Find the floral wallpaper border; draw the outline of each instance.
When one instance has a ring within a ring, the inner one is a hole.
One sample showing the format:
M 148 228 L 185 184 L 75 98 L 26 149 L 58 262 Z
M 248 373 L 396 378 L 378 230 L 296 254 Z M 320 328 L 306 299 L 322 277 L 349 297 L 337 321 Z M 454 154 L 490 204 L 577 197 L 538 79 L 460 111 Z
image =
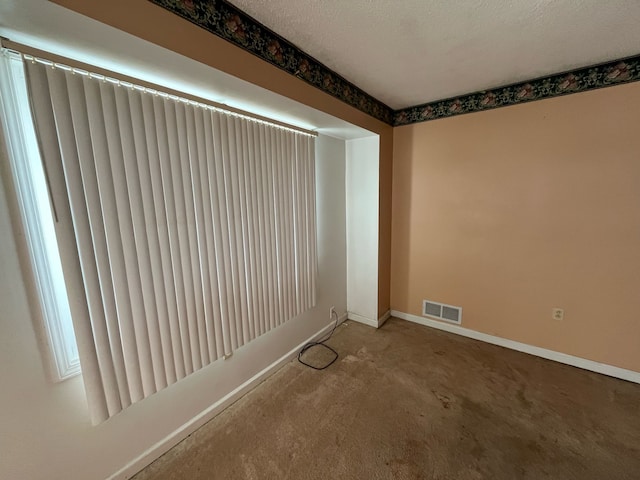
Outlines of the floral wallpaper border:
M 640 81 L 640 55 L 636 56 L 532 80 L 494 89 L 482 91 L 438 101 L 410 107 L 395 111 L 393 125 L 398 126 L 438 119 L 463 114 L 498 108 L 533 101 L 582 92 L 625 83 Z
M 487 110 L 591 90 L 640 80 L 640 55 L 493 89 L 480 91 L 460 96 L 414 106 L 395 111 L 342 77 L 248 15 L 225 0 L 150 0 L 151 2 L 172 12 L 297 77 L 340 100 L 390 125 L 399 126 Z
M 150 0 L 151 2 L 172 12 L 299 78 L 340 100 L 388 124 L 392 124 L 394 111 L 389 107 L 345 79 L 248 15 L 225 0 Z

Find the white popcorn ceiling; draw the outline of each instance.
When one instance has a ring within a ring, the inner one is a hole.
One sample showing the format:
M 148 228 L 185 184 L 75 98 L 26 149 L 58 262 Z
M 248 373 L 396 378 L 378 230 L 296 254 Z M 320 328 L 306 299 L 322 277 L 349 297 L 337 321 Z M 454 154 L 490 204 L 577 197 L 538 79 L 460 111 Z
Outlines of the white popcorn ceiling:
M 354 84 L 392 108 L 397 109 L 518 82 L 629 56 L 640 54 L 640 0 L 230 0 L 233 4 Z

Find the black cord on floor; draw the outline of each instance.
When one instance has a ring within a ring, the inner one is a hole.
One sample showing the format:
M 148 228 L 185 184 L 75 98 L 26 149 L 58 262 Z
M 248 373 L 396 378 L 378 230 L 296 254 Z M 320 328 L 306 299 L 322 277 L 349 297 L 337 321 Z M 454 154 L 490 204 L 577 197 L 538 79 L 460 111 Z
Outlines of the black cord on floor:
M 325 344 L 332 336 L 338 325 L 339 318 L 337 314 L 334 309 L 333 314 L 335 317 L 335 323 L 332 329 L 326 337 L 321 340 L 305 344 L 301 350 L 298 355 L 298 361 L 308 367 L 318 370 L 323 370 L 327 368 L 335 362 L 339 356 L 337 352 L 332 348 Z M 311 348 L 316 346 L 320 346 L 326 348 L 334 354 L 334 358 L 327 364 L 321 367 L 317 367 L 313 365 L 307 363 L 302 360 L 301 357 L 305 352 Z

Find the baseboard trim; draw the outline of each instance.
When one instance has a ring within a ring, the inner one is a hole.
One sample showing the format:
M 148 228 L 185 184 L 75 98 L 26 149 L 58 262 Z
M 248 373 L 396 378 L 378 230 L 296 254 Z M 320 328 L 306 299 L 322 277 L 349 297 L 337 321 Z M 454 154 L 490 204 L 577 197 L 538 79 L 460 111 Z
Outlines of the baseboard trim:
M 348 319 L 353 321 L 367 325 L 376 328 L 380 328 L 391 316 L 391 310 L 388 310 L 385 314 L 378 319 L 373 319 L 357 314 L 353 312 L 347 312 Z
M 378 321 L 352 312 L 348 312 L 347 315 L 348 315 L 348 319 L 353 321 L 367 325 L 376 328 L 378 328 Z
M 407 313 L 391 310 L 391 316 L 408 321 L 489 343 L 554 361 L 635 383 L 640 383 L 640 372 L 633 371 L 554 351 L 487 334 L 455 325 L 449 324 Z
M 391 316 L 391 310 L 387 310 L 378 320 L 378 328 L 382 326 Z
M 107 480 L 124 480 L 130 478 L 169 450 L 251 390 L 287 363 L 296 357 L 298 353 L 306 343 L 320 339 L 333 328 L 335 322 L 332 322 L 295 347 L 232 391 L 158 442 L 128 463 L 119 470 L 107 478 Z M 338 324 L 344 322 L 349 316 L 345 313 L 339 317 Z

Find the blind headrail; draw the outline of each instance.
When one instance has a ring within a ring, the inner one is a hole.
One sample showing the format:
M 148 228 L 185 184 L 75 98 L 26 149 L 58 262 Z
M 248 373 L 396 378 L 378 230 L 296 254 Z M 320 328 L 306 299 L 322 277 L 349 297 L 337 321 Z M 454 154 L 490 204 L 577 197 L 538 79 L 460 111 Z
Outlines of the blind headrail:
M 216 102 L 184 92 L 173 89 L 93 65 L 81 62 L 16 42 L 0 36 L 0 46 L 4 49 L 32 57 L 37 60 L 42 60 L 63 66 L 83 71 L 91 74 L 95 74 L 127 84 L 141 87 L 171 96 L 180 98 L 235 115 L 243 117 L 312 136 L 317 136 L 317 132 L 306 129 L 247 111 Z

